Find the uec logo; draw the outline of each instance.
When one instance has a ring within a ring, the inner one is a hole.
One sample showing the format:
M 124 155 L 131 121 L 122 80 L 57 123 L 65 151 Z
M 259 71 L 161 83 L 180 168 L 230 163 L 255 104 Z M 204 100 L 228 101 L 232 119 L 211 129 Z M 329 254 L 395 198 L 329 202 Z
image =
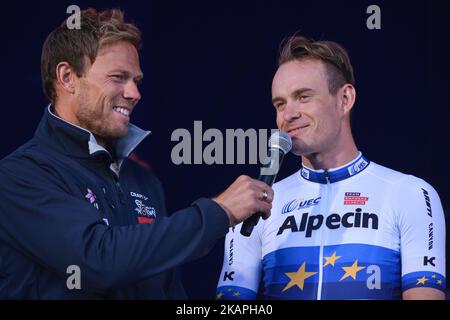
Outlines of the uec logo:
M 294 210 L 305 209 L 315 205 L 319 204 L 321 197 L 318 197 L 318 198 L 306 200 L 303 201 L 298 199 L 295 199 L 289 202 L 283 206 L 281 213 L 284 214 L 294 211 Z

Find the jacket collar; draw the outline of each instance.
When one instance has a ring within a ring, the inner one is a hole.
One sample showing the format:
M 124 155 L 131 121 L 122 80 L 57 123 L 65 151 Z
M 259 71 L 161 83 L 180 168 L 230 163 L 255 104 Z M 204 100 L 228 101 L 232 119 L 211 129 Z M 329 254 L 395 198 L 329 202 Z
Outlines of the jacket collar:
M 73 124 L 57 116 L 53 111 L 53 106 L 49 105 L 46 109 L 37 129 L 35 133 L 35 137 L 42 142 L 69 156 L 80 158 L 95 158 L 102 155 L 107 155 L 112 162 L 113 156 L 107 150 L 98 144 L 93 134 L 89 131 Z M 130 123 L 128 126 L 128 132 L 126 136 L 118 140 L 114 145 L 114 149 L 115 157 L 120 167 L 123 162 L 130 154 L 151 132 L 145 131 Z
M 358 174 L 364 170 L 369 165 L 370 161 L 366 158 L 359 152 L 358 156 L 354 159 L 348 163 L 340 167 L 326 170 L 316 170 L 309 168 L 303 164 L 303 166 L 300 171 L 300 175 L 305 179 L 314 182 L 324 184 L 337 182 Z

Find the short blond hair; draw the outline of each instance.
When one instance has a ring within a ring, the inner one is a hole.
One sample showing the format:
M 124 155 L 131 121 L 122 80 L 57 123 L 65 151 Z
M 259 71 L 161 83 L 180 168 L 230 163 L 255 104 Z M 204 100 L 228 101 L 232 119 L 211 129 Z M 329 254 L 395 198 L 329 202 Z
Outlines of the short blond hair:
M 336 94 L 339 88 L 340 88 L 347 83 L 355 85 L 355 80 L 352 67 L 349 56 L 345 48 L 335 42 L 329 41 L 314 41 L 302 36 L 293 36 L 286 39 L 282 42 L 278 62 L 278 66 L 294 60 L 313 59 L 322 61 L 325 65 L 327 72 L 328 87 L 331 94 Z

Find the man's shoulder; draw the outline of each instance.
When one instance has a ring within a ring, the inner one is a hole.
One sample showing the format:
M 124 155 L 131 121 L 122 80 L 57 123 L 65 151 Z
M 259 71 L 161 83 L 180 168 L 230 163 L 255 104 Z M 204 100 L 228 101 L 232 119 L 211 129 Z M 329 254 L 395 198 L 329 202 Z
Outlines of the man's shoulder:
M 417 190 L 427 189 L 431 190 L 435 192 L 434 188 L 425 180 L 416 176 L 412 174 L 401 172 L 381 165 L 373 162 L 372 161 L 369 172 L 373 175 L 372 176 L 384 181 L 393 188 L 401 192 L 409 192 L 413 191 L 417 192 Z
M 12 168 L 23 166 L 27 162 L 32 162 L 33 154 L 37 153 L 36 152 L 36 144 L 34 140 L 35 139 L 31 139 L 6 156 L 0 160 L 0 168 L 5 170 L 9 168 L 14 167 Z
M 298 184 L 303 180 L 300 180 L 300 176 L 299 171 L 296 171 L 296 172 L 285 178 L 275 183 L 274 182 L 273 189 L 276 191 L 280 191 L 288 189 L 288 190 L 292 188 L 294 186 L 298 186 Z
M 50 179 L 59 178 L 61 172 L 70 167 L 69 165 L 63 166 L 59 165 L 57 161 L 62 162 L 63 154 L 58 154 L 53 151 L 43 147 L 35 138 L 33 138 L 22 145 L 14 151 L 2 159 L 0 161 L 0 179 L 13 180 L 20 179 L 18 180 L 24 179 L 28 181 L 35 180 L 44 181 L 46 176 Z M 58 158 L 62 158 L 59 161 Z

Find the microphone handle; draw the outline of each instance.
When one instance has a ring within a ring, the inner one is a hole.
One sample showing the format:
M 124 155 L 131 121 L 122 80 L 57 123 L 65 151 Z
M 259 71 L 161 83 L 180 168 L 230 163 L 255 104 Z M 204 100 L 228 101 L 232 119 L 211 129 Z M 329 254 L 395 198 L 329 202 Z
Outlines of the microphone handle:
M 260 212 L 254 214 L 248 218 L 244 221 L 241 227 L 240 233 L 244 236 L 248 237 L 252 234 L 253 229 L 257 224 L 258 223 L 261 216 Z M 266 183 L 267 185 L 272 186 L 276 178 L 277 174 L 278 173 L 275 173 L 271 175 L 261 175 L 258 177 L 258 181 L 259 180 Z M 284 153 L 280 152 L 280 160 L 278 165 L 281 166 L 281 163 L 283 159 Z
M 244 221 L 241 227 L 240 233 L 244 236 L 249 237 L 251 234 L 254 228 L 257 224 L 258 223 L 261 216 L 261 213 L 255 213 Z

